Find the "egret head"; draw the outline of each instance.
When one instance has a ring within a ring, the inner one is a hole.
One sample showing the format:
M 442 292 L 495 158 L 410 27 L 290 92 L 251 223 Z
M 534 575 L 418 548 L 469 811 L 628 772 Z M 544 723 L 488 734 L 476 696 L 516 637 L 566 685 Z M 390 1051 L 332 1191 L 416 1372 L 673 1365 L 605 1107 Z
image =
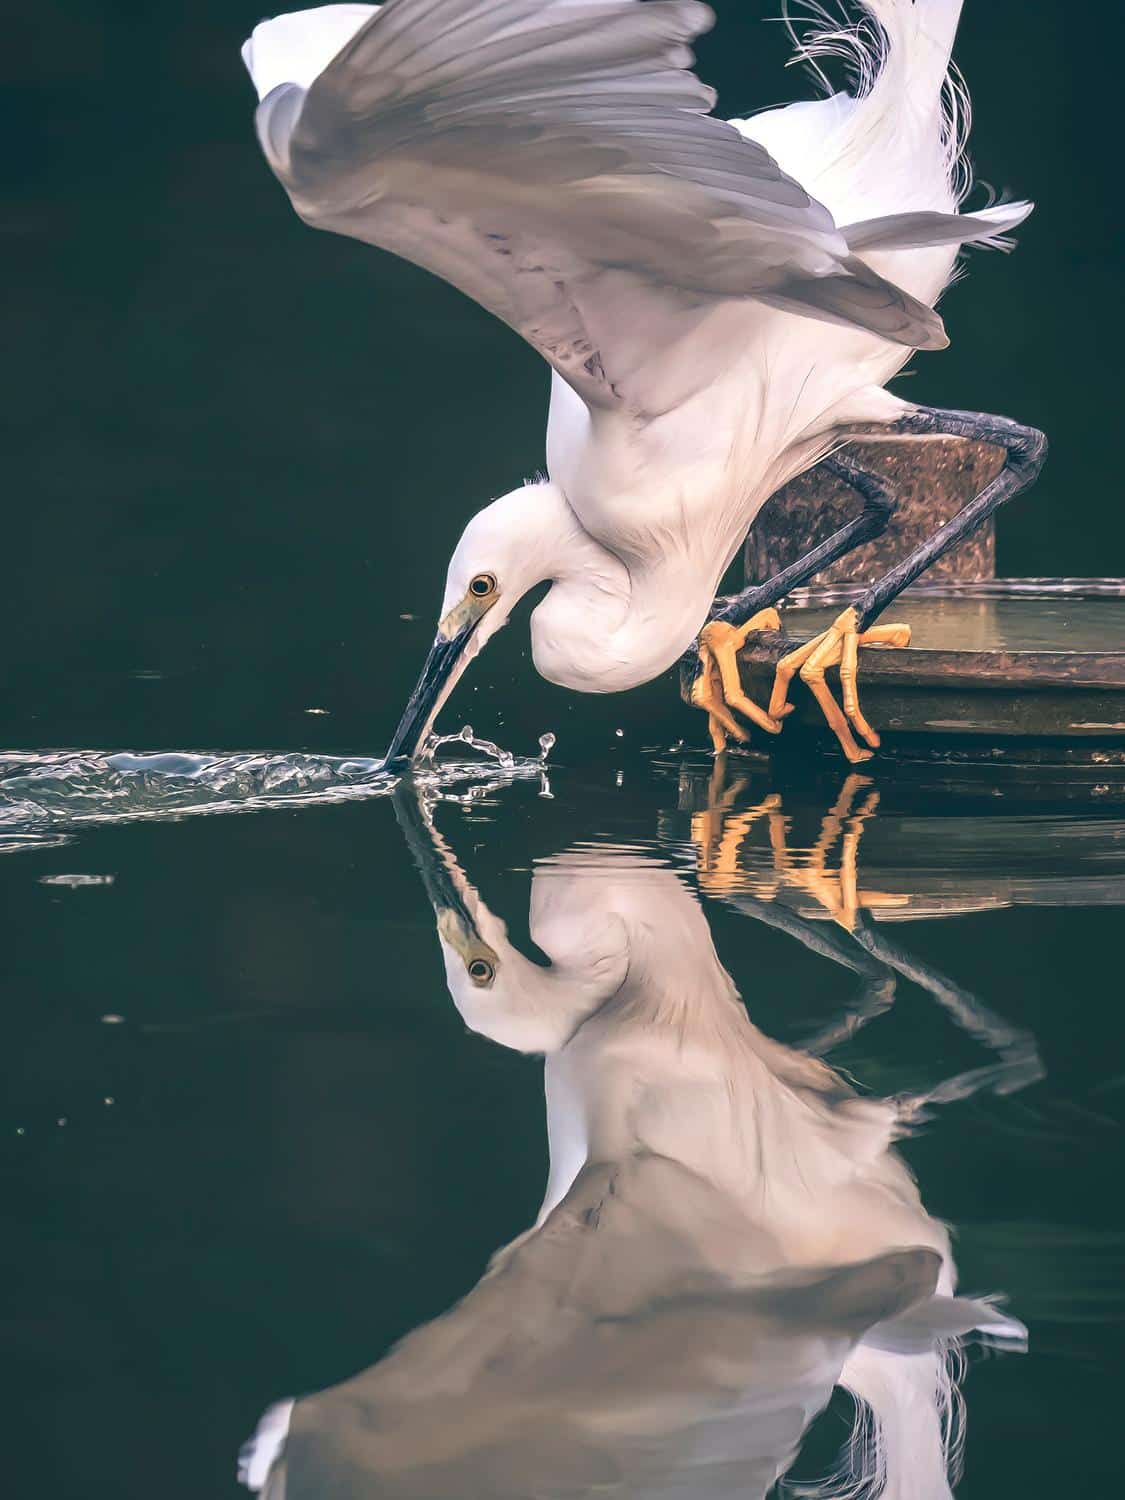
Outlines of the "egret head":
M 387 761 L 413 759 L 425 741 L 435 718 L 464 671 L 492 636 L 506 624 L 513 608 L 532 587 L 552 576 L 564 537 L 568 508 L 562 494 L 551 484 L 533 484 L 507 494 L 480 511 L 467 525 L 450 561 L 437 635 L 387 753 Z

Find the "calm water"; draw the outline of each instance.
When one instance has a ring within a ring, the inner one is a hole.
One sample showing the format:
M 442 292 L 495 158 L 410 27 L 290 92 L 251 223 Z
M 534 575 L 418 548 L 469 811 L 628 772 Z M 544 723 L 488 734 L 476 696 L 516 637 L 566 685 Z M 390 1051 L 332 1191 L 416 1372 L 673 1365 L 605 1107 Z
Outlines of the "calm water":
M 5 544 L 0 846 L 3 893 L 5 1288 L 9 1489 L 45 1500 L 234 1500 L 236 1453 L 269 1402 L 305 1393 L 294 1418 L 287 1499 L 414 1492 L 425 1496 L 754 1493 L 782 1466 L 806 1480 L 830 1471 L 850 1430 L 853 1406 L 832 1382 L 918 1394 L 908 1375 L 931 1361 L 910 1437 L 917 1500 L 935 1493 L 935 1340 L 957 1323 L 949 1307 L 908 1329 L 891 1312 L 894 1290 L 933 1273 L 924 1245 L 968 1294 L 998 1295 L 1029 1330 L 1028 1353 L 970 1351 L 965 1496 L 1114 1493 L 1123 1239 L 1120 930 L 1125 844 L 1113 814 L 1007 802 L 986 784 L 965 801 L 877 766 L 879 797 L 838 770 L 779 784 L 750 768 L 713 787 L 707 765 L 641 751 L 705 735 L 668 677 L 621 698 L 569 695 L 533 674 L 523 616 L 477 662 L 452 712 L 516 749 L 560 731 L 548 798 L 534 763 L 492 785 L 489 769 L 429 783 L 427 811 L 395 796 L 376 765 L 434 634 L 446 561 L 470 512 L 542 467 L 548 371 L 510 331 L 416 267 L 300 224 L 260 158 L 239 46 L 265 9 L 260 0 L 140 7 L 109 2 L 39 12 L 9 51 L 7 340 Z M 978 257 L 944 306 L 954 345 L 899 389 L 922 402 L 1002 412 L 1048 430 L 1053 454 L 1042 483 L 999 516 L 999 565 L 1015 575 L 1121 573 L 1125 524 L 1107 440 L 1119 425 L 1120 245 L 1116 116 L 1072 8 L 980 0 L 966 7 L 958 54 L 975 93 L 973 152 L 983 179 L 1039 203 L 1013 257 Z M 774 1 L 716 0 L 722 24 L 698 46 L 699 66 L 732 115 L 800 94 Z M 576 1167 L 584 1131 L 602 1158 L 570 1191 L 579 1235 L 533 1234 L 476 1293 L 491 1256 L 525 1232 Z M 898 1205 L 898 1228 L 843 1189 L 850 1180 Z M 550 1045 L 555 1126 L 548 1149 L 543 1062 L 520 1048 Z M 1080 639 L 1067 608 L 1033 642 Z M 461 1307 L 384 1367 L 392 1345 Z M 876 1259 L 866 1283 L 830 1271 Z M 911 607 L 919 645 L 935 623 Z
M 985 791 L 975 802 L 837 771 L 790 784 L 745 760 L 718 774 L 702 758 L 617 751 L 568 767 L 563 743 L 546 779 L 535 765 L 454 770 L 393 792 L 375 763 L 310 756 L 144 758 L 19 753 L 0 766 L 8 1015 L 3 1143 L 8 1205 L 9 1355 L 28 1373 L 6 1403 L 28 1445 L 13 1493 L 65 1497 L 236 1496 L 236 1453 L 269 1402 L 298 1395 L 286 1456 L 286 1500 L 332 1496 L 761 1495 L 779 1472 L 812 1481 L 838 1463 L 855 1411 L 842 1386 L 868 1396 L 886 1424 L 889 1474 L 901 1495 L 941 1495 L 941 1358 L 968 1327 L 966 1465 L 959 1496 L 1089 1494 L 1111 1482 L 1125 1245 L 1120 908 L 1125 902 L 1125 819 L 1044 802 L 1031 809 Z

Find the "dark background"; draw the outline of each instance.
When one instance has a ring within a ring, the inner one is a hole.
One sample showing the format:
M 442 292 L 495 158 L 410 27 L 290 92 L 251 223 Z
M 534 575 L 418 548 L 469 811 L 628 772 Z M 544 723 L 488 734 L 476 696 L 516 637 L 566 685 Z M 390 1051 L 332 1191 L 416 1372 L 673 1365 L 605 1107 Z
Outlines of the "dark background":
M 16 179 L 5 188 L 6 543 L 0 626 L 6 683 L 0 713 L 8 744 L 382 747 L 430 637 L 449 552 L 468 514 L 542 465 L 548 371 L 516 337 L 454 291 L 388 255 L 302 226 L 260 156 L 251 126 L 254 97 L 237 53 L 262 4 L 206 0 L 186 6 L 42 2 L 5 24 L 3 133 Z M 1104 97 L 1091 68 L 1091 27 L 1070 7 L 1010 0 L 968 0 L 958 55 L 975 97 L 974 154 L 982 179 L 1039 201 L 1014 256 L 972 255 L 969 277 L 945 302 L 953 349 L 919 359 L 909 392 L 936 403 L 1002 412 L 1047 429 L 1054 448 L 1044 481 L 1000 519 L 1000 571 L 1021 575 L 1125 572 L 1125 519 L 1108 463 L 1116 424 L 1121 304 L 1116 258 L 1116 134 L 1103 129 Z M 507 729 L 515 747 L 546 727 L 607 733 L 618 721 L 645 727 L 676 713 L 667 681 L 643 691 L 638 701 L 574 699 L 540 682 L 522 659 L 528 635 L 519 623 L 495 644 L 452 709 L 449 723 Z M 720 112 L 733 115 L 808 93 L 768 4 L 719 0 L 720 25 L 699 47 L 699 70 L 720 88 Z
M 431 635 L 448 553 L 469 513 L 541 465 L 548 374 L 512 333 L 414 267 L 301 226 L 259 155 L 238 45 L 263 12 L 256 4 L 40 4 L 5 22 L 0 60 L 4 185 L 4 506 L 0 721 L 7 746 L 382 748 Z M 234 1496 L 233 1455 L 267 1400 L 341 1379 L 469 1289 L 494 1247 L 528 1224 L 542 1191 L 544 1148 L 540 1067 L 465 1033 L 445 990 L 430 910 L 384 800 L 292 812 L 91 829 L 74 843 L 0 860 L 0 995 L 3 1001 L 0 1282 L 4 1409 L 24 1455 L 5 1453 L 13 1494 L 68 1500 Z M 954 1112 L 911 1148 L 931 1211 L 954 1222 L 967 1290 L 1005 1289 L 1034 1330 L 1034 1359 L 986 1361 L 973 1373 L 967 1499 L 1113 1492 L 1119 1328 L 1103 1323 L 1098 1281 L 1120 1288 L 1120 1135 L 1109 1116 L 1121 1099 L 1118 909 L 1053 911 L 1028 908 L 911 925 L 910 947 L 1040 1037 L 1048 1092 Z M 976 99 L 975 155 L 983 178 L 1040 202 L 1014 257 L 979 256 L 944 306 L 954 348 L 920 360 L 910 390 L 934 402 L 1003 412 L 1046 428 L 1054 446 L 1044 481 L 1000 518 L 1001 570 L 1025 574 L 1125 572 L 1125 531 L 1112 455 L 1121 298 L 1111 247 L 1119 165 L 1093 49 L 1113 44 L 1074 6 L 969 0 L 959 54 Z M 678 799 L 675 774 L 651 782 L 623 758 L 637 742 L 688 722 L 667 679 L 623 700 L 567 696 L 534 676 L 519 622 L 482 657 L 450 713 L 522 750 L 549 726 L 566 754 L 589 742 L 590 780 L 555 771 L 553 803 L 521 783 L 490 812 L 440 808 L 439 824 L 514 935 L 526 921 L 528 866 L 575 840 L 647 841 Z M 852 977 L 761 925 L 712 907 L 716 945 L 761 1026 L 788 1041 L 830 1018 L 852 997 Z M 720 3 L 721 24 L 699 53 L 729 115 L 803 94 L 780 27 L 760 21 L 780 0 Z M 981 1059 L 909 993 L 874 1041 L 876 1058 L 938 1078 Z M 70 892 L 38 881 L 71 870 L 113 873 L 115 886 Z M 807 846 L 839 788 L 832 786 L 793 839 Z M 909 837 L 943 870 L 940 829 Z M 1067 1296 L 1090 1289 L 1077 1333 Z M 880 1080 L 861 1046 L 851 1071 Z M 990 1262 L 997 1234 L 1017 1243 Z

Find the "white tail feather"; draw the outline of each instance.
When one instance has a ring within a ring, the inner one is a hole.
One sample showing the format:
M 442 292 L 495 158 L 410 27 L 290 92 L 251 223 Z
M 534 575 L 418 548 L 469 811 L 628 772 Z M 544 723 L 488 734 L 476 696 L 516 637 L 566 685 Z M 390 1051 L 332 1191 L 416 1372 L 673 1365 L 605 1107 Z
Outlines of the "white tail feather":
M 966 150 L 971 120 L 970 98 L 964 80 L 950 59 L 963 0 L 862 0 L 862 10 L 840 3 L 834 15 L 821 0 L 796 0 L 803 20 L 797 18 L 786 0 L 784 19 L 794 43 L 796 61 L 805 63 L 826 93 L 833 89 L 820 61 L 831 56 L 843 61 L 849 76 L 849 87 L 857 102 L 849 133 L 858 145 L 891 119 L 898 140 L 929 136 L 938 150 L 949 202 L 932 206 L 954 208 L 966 198 L 973 181 Z
M 855 1423 L 839 1467 L 822 1482 L 800 1489 L 806 1500 L 952 1500 L 952 1488 L 960 1474 L 964 1442 L 964 1404 L 959 1385 L 964 1373 L 964 1344 L 969 1337 L 1013 1350 L 1026 1349 L 1027 1332 L 1023 1324 L 1000 1311 L 992 1301 L 937 1295 L 869 1331 L 845 1364 L 839 1382 L 856 1403 Z

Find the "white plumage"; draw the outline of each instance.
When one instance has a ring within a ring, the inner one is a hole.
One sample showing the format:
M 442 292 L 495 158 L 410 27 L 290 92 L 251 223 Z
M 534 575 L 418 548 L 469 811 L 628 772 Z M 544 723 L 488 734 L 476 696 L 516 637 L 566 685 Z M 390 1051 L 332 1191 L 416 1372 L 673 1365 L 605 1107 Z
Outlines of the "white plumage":
M 391 0 L 384 7 L 330 6 L 261 23 L 243 50 L 261 97 L 257 129 L 267 158 L 306 222 L 378 244 L 435 271 L 499 315 L 539 350 L 554 371 L 547 438 L 548 480 L 504 496 L 470 522 L 449 567 L 442 621 L 455 611 L 474 577 L 492 578 L 495 594 L 412 734 L 415 744 L 463 669 L 530 587 L 548 578 L 554 585 L 531 619 L 534 661 L 541 674 L 571 688 L 610 692 L 646 681 L 673 663 L 701 628 L 722 575 L 768 495 L 828 452 L 846 423 L 890 421 L 906 407 L 884 389 L 915 348 L 941 348 L 947 340 L 933 305 L 951 278 L 961 243 L 995 243 L 1031 210 L 1014 202 L 962 217 L 962 138 L 947 72 L 961 0 L 865 0 L 860 28 L 815 28 L 811 47 L 845 49 L 856 60 L 857 90 L 725 124 L 709 113 L 714 97 L 691 73 L 689 42 L 713 20 L 707 6 L 689 0 Z
M 894 1101 L 861 1096 L 823 1062 L 774 1041 L 753 1025 L 714 948 L 704 912 L 678 874 L 633 850 L 580 846 L 535 871 L 528 930 L 550 965 L 529 962 L 437 839 L 439 931 L 450 993 L 469 1028 L 515 1050 L 544 1054 L 550 1175 L 537 1223 L 496 1254 L 485 1276 L 454 1309 L 410 1334 L 374 1367 L 285 1411 L 291 1437 L 266 1500 L 379 1495 L 404 1500 L 622 1495 L 650 1500 L 762 1500 L 792 1463 L 808 1426 L 839 1382 L 870 1407 L 872 1430 L 856 1442 L 854 1490 L 872 1500 L 950 1500 L 946 1421 L 954 1395 L 947 1355 L 970 1332 L 1019 1345 L 1025 1330 L 986 1301 L 957 1298 L 948 1229 L 926 1211 L 911 1173 L 893 1148 L 901 1111 Z M 244 1459 L 244 1473 L 260 1480 L 280 1451 L 275 1407 Z

